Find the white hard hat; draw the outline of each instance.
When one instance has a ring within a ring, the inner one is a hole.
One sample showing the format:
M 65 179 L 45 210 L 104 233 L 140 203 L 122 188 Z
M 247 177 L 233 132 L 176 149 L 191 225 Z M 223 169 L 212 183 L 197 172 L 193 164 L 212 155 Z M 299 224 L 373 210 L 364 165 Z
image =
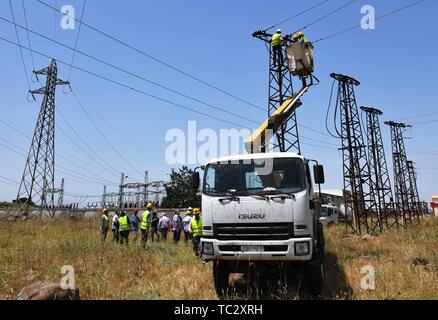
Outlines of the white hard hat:
M 278 33 L 282 33 L 282 29 L 277 29 L 276 33 L 277 32 Z
M 194 209 L 191 207 L 189 207 L 188 210 L 191 211 Z

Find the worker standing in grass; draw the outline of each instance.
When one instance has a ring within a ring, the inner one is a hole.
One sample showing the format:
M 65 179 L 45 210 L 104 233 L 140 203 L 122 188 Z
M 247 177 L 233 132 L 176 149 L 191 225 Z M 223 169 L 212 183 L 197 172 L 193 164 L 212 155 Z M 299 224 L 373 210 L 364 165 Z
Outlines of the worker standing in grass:
M 159 221 L 158 227 L 163 241 L 167 241 L 167 237 L 170 227 L 170 219 L 164 214 L 166 213 L 162 213 L 161 217 Z
M 127 216 L 126 217 L 126 212 L 122 211 L 119 220 L 119 225 L 120 243 L 122 244 L 126 243 L 127 246 L 129 242 L 129 234 L 131 229 L 130 227 L 130 223 Z
M 117 212 L 116 212 L 113 218 L 112 223 L 113 241 L 118 242 L 119 240 L 119 217 Z
M 183 221 L 184 234 L 185 238 L 184 237 L 185 244 L 188 244 L 188 242 L 191 238 L 190 231 L 189 233 L 189 228 L 192 217 L 192 208 L 190 208 L 186 211 L 186 215 Z
M 138 238 L 138 234 L 139 224 L 141 221 L 139 217 L 138 216 L 139 209 L 135 208 L 133 211 L 133 213 L 130 219 L 131 229 L 133 233 L 133 240 L 134 244 L 136 242 Z
M 110 221 L 108 215 L 108 209 L 104 208 L 102 211 L 101 223 L 100 228 L 100 237 L 102 242 L 105 242 L 109 228 Z
M 148 235 L 150 231 L 152 222 L 152 211 L 154 208 L 153 204 L 149 202 L 147 205 L 147 210 L 143 212 L 141 226 L 141 233 L 142 237 L 141 242 L 142 247 L 145 248 L 148 239 Z
M 151 231 L 151 237 L 153 243 L 156 235 L 157 243 L 159 240 L 159 236 L 158 227 L 159 219 L 156 211 L 154 209 L 154 212 L 152 214 Z
M 181 236 L 181 233 L 183 229 L 182 219 L 179 211 L 177 210 L 172 220 L 173 241 L 174 244 L 178 244 L 180 240 Z
M 193 212 L 193 217 L 191 220 L 190 226 L 189 227 L 189 231 L 192 236 L 193 249 L 196 255 L 196 256 L 200 256 L 200 240 L 203 234 L 203 229 L 202 219 L 200 215 L 200 209 L 196 208 Z

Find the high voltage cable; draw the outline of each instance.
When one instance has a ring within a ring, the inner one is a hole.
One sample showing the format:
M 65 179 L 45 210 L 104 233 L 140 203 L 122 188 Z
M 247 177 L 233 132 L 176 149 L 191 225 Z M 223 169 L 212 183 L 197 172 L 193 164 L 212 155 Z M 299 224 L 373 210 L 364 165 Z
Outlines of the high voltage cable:
M 58 108 L 57 110 L 59 114 L 63 119 L 68 126 L 79 139 L 88 149 L 92 153 L 99 159 L 109 168 L 110 168 L 114 175 L 119 175 L 119 171 L 116 169 L 104 159 L 92 148 L 90 146 L 81 136 L 77 131 L 69 122 L 63 114 Z
M 142 50 L 135 47 L 101 30 L 71 16 L 63 13 L 59 10 L 51 5 L 40 0 L 35 0 L 45 6 L 68 17 L 73 20 L 106 37 L 142 55 L 159 63 L 160 64 L 169 68 L 194 80 L 222 93 L 251 106 L 259 109 L 260 107 L 235 95 L 228 92 L 197 77 L 171 65 L 170 64 L 151 55 Z
M 82 170 L 86 171 L 92 174 L 97 178 L 103 181 L 108 181 L 106 182 L 112 183 L 114 183 L 106 178 L 101 176 L 87 168 L 80 165 L 72 161 L 66 157 L 62 155 L 57 152 L 55 152 L 56 156 L 66 161 Z M 13 126 L 9 123 L 1 119 L 0 120 L 0 121 L 14 131 L 29 139 L 32 139 L 29 135 L 22 131 L 18 128 Z M 95 160 L 92 161 L 96 162 Z
M 70 169 L 62 167 L 63 166 L 56 165 L 56 169 L 59 171 L 63 171 L 64 172 L 68 175 L 72 175 L 77 178 L 81 179 L 80 175 L 81 176 L 85 178 L 85 180 L 101 184 L 105 184 L 107 183 L 115 186 L 119 186 L 118 185 L 108 180 L 103 179 L 102 181 L 98 181 L 98 179 L 90 176 L 85 175 L 81 173 L 76 172 Z M 26 150 L 0 137 L 0 141 L 1 140 L 5 142 L 11 146 L 21 151 L 21 152 L 16 151 L 4 144 L 0 142 L 0 145 L 7 149 L 24 158 L 26 158 Z
M 232 125 L 239 128 L 247 128 L 240 124 L 211 115 L 205 113 L 178 103 L 173 102 L 169 100 L 155 96 L 134 87 L 130 86 L 109 78 L 93 72 L 74 65 L 72 65 L 71 67 L 85 73 L 101 79 L 119 86 L 141 94 L 172 105 L 204 116 L 212 119 Z M 0 41 L 1 40 L 16 46 L 20 46 L 24 49 L 29 50 L 31 49 L 16 43 L 10 40 L 0 37 Z M 33 52 L 46 58 L 51 59 L 51 57 L 45 54 L 35 50 L 32 50 Z M 67 66 L 70 66 L 68 63 L 61 60 L 57 60 L 58 62 Z M 86 142 L 77 134 L 81 141 L 86 144 Z M 61 115 L 70 127 L 72 127 L 65 118 Z M 311 146 L 326 148 L 322 146 L 313 145 Z M 326 144 L 325 140 L 319 142 Z M 307 143 L 302 143 L 305 145 L 312 145 Z
M 340 7 L 339 7 L 325 15 L 315 20 L 299 29 L 294 32 L 295 33 L 302 31 L 313 25 L 314 25 L 323 20 L 340 11 L 358 1 L 356 0 L 354 0 L 347 3 Z
M 72 91 L 72 93 L 75 99 L 80 107 L 94 127 L 98 132 L 100 135 L 111 148 L 125 163 L 135 171 L 141 175 L 143 175 L 143 173 L 134 166 L 133 165 L 129 160 L 120 153 L 103 133 L 99 127 L 92 118 L 74 91 Z
M 78 53 L 86 57 L 124 73 L 143 81 L 178 95 L 217 110 L 240 119 L 243 119 L 253 123 L 258 123 L 258 122 L 227 110 L 209 103 L 193 97 L 156 82 L 122 68 L 89 54 L 71 47 L 65 44 L 55 40 L 47 36 L 18 24 L 0 16 L 0 20 L 7 22 L 38 36 L 42 38 L 55 43 L 61 46 Z M 73 64 L 71 62 L 70 67 L 70 73 L 72 68 Z
M 267 31 L 285 23 L 306 13 L 316 8 L 329 1 L 330 0 L 324 0 L 309 8 L 283 20 L 277 23 L 272 26 L 265 29 L 263 30 L 266 31 Z
M 74 49 L 71 61 L 71 65 L 75 64 L 74 63 L 77 47 L 81 31 L 82 24 L 79 24 L 77 36 L 76 36 Z M 87 1 L 88 0 L 84 0 L 81 15 L 81 20 L 83 20 L 83 18 Z M 69 81 L 71 76 L 72 68 L 70 68 L 68 75 L 67 81 Z
M 28 23 L 27 15 L 25 5 L 24 0 L 22 0 L 22 6 L 24 18 L 26 28 L 29 28 Z M 32 52 L 30 52 L 32 66 L 34 71 L 35 70 L 36 70 L 35 66 L 35 62 L 34 57 Z M 27 31 L 27 36 L 29 48 L 31 48 L 32 49 L 30 37 L 29 31 Z M 38 81 L 39 83 L 39 80 Z
M 78 88 L 77 86 L 71 85 L 75 91 L 79 94 L 88 105 L 101 120 L 105 122 L 108 127 L 113 131 L 117 133 L 125 142 L 126 143 L 130 145 L 137 151 L 141 151 L 144 156 L 152 160 L 163 167 L 165 167 L 162 162 L 156 159 L 143 150 L 140 150 L 141 146 L 137 146 L 132 143 L 131 139 L 127 138 L 124 133 L 111 124 L 111 123 L 104 118 L 90 102 Z
M 23 52 L 21 46 L 20 38 L 19 37 L 18 30 L 15 26 L 15 32 L 18 44 L 20 45 L 20 49 L 19 49 L 25 75 L 26 81 L 27 82 L 29 91 L 31 90 L 30 82 L 28 76 L 27 68 L 25 62 Z M 14 13 L 12 4 L 11 0 L 9 0 L 9 4 L 11 13 L 14 23 L 15 25 L 16 23 L 15 15 Z
M 138 75 L 119 67 L 88 54 L 81 51 L 77 50 L 77 52 L 89 58 L 111 67 L 117 70 L 137 78 L 146 82 L 151 83 L 159 87 L 179 95 L 210 107 L 221 111 L 225 113 L 252 123 L 259 124 L 259 122 L 229 111 L 192 97 L 167 87 Z M 17 26 L 23 29 L 28 29 L 28 31 L 49 41 L 55 42 L 60 45 L 71 50 L 75 50 L 67 45 L 63 44 L 33 30 L 29 29 L 17 24 Z M 316 132 L 322 135 L 329 136 L 319 131 L 314 129 L 303 125 L 298 125 L 310 131 Z M 13 24 L 13 22 L 6 19 L 0 16 L 0 19 L 6 22 Z M 317 142 L 323 142 L 322 140 Z
M 377 21 L 405 10 L 417 5 L 425 1 L 426 0 L 420 0 L 410 4 L 394 10 L 376 18 L 375 21 Z M 335 37 L 339 35 L 353 30 L 361 27 L 361 24 L 360 24 L 345 29 L 340 31 L 324 37 L 317 40 L 313 43 L 316 43 Z

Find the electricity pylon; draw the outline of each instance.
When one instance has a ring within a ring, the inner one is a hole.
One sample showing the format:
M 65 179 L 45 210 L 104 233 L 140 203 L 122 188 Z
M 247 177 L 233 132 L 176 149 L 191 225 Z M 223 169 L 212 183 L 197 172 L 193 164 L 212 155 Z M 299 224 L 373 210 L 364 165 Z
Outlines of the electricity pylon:
M 61 80 L 57 78 L 57 64 L 54 58 L 49 67 L 38 71 L 33 71 L 38 79 L 39 74 L 47 76 L 46 81 L 46 86 L 37 90 L 31 91 L 32 97 L 36 94 L 40 94 L 44 95 L 34 133 L 24 170 L 17 197 L 17 203 L 21 205 L 20 210 L 20 214 L 26 217 L 29 216 L 29 210 L 32 206 L 32 214 L 41 215 L 46 212 L 52 217 L 53 213 L 50 209 L 54 207 L 54 194 L 49 191 L 54 189 L 55 151 L 55 94 L 57 86 L 69 84 L 69 82 Z
M 356 234 L 361 235 L 363 227 L 368 234 L 376 234 L 382 231 L 382 225 L 380 215 L 375 212 L 376 204 L 370 177 L 368 162 L 357 104 L 354 87 L 360 85 L 360 82 L 351 77 L 339 74 L 332 73 L 331 77 L 338 81 L 338 87 L 337 106 L 340 110 L 340 115 L 343 162 L 344 190 L 344 194 L 346 210 L 347 215 L 352 214 L 352 221 L 347 222 Z
M 379 118 L 384 113 L 376 108 L 362 107 L 361 108 L 366 114 L 367 137 L 368 149 L 368 159 L 370 174 L 371 185 L 377 206 L 378 213 L 388 229 L 394 226 L 398 227 L 398 216 L 397 211 L 395 208 L 393 195 L 384 146 Z

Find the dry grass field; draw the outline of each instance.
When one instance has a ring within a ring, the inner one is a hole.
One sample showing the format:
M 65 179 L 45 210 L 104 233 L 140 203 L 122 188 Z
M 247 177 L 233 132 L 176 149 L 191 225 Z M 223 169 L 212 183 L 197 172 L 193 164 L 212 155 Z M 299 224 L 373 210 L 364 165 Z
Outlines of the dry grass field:
M 44 221 L 36 220 L 13 224 L 0 220 L 0 299 L 14 299 L 22 288 L 36 281 L 46 281 L 59 282 L 62 277 L 61 266 L 72 265 L 75 269 L 76 286 L 80 289 L 81 299 L 217 299 L 212 284 L 211 264 L 202 265 L 192 252 L 190 246 L 185 246 L 183 242 L 178 246 L 168 243 L 149 243 L 146 249 L 142 249 L 138 244 L 126 247 L 113 243 L 110 234 L 108 241 L 103 244 L 99 241 L 98 221 L 85 219 L 76 221 L 58 219 Z M 438 220 L 432 218 L 424 219 L 421 228 L 404 230 L 392 230 L 377 238 L 369 240 L 351 236 L 342 225 L 326 228 L 327 255 L 326 262 L 326 287 L 322 299 L 438 299 Z M 360 288 L 361 267 L 372 264 L 376 272 L 376 289 L 369 292 Z

